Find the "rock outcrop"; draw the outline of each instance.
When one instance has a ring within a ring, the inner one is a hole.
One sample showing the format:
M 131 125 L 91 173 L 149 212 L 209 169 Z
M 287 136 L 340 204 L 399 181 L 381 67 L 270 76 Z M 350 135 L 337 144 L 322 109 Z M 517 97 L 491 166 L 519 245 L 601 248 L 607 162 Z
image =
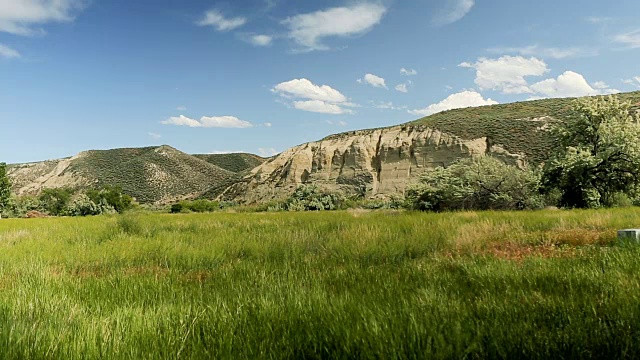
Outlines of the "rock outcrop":
M 405 125 L 382 129 L 360 131 L 330 136 L 320 141 L 303 144 L 289 149 L 254 169 L 251 173 L 240 182 L 230 187 L 220 197 L 250 203 L 260 202 L 286 197 L 299 185 L 305 183 L 313 183 L 326 190 L 342 192 L 348 194 L 359 194 L 369 197 L 386 197 L 402 194 L 407 186 L 419 179 L 419 175 L 427 169 L 439 166 L 447 166 L 458 159 L 486 155 L 494 156 L 507 163 L 520 166 L 525 166 L 524 154 L 511 154 L 485 137 L 467 140 L 426 127 Z

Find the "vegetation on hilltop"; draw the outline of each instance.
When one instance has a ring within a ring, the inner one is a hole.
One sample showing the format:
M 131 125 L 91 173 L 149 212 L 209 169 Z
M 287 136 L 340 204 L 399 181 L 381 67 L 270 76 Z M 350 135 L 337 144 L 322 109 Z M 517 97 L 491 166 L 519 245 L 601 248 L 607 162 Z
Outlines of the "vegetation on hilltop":
M 239 173 L 250 170 L 264 163 L 267 159 L 261 157 L 257 155 L 246 153 L 232 153 L 228 154 L 200 154 L 192 155 L 205 161 L 221 168 L 235 173 Z
M 88 151 L 72 163 L 69 170 L 91 179 L 95 179 L 95 184 L 99 187 L 108 185 L 121 187 L 124 192 L 134 197 L 139 203 L 152 203 L 180 197 L 195 197 L 206 191 L 215 184 L 225 181 L 236 174 L 168 146 L 156 147 L 119 149 L 100 151 Z
M 525 154 L 531 164 L 536 165 L 546 161 L 556 150 L 553 139 L 548 132 L 545 125 L 550 119 L 533 120 L 548 117 L 557 120 L 563 120 L 576 115 L 573 109 L 573 98 L 563 98 L 559 99 L 546 99 L 452 110 L 441 112 L 409 123 L 409 125 L 425 125 L 460 137 L 464 139 L 472 139 L 487 137 L 492 143 L 502 145 L 508 152 Z M 614 96 L 624 102 L 630 102 L 634 110 L 640 109 L 640 92 L 623 93 Z

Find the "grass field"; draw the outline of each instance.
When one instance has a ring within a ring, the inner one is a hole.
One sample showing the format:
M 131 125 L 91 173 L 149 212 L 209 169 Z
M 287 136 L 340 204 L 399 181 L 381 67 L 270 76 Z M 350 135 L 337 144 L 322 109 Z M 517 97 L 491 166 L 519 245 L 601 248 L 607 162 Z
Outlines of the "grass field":
M 640 248 L 615 244 L 615 229 L 640 225 L 640 208 L 600 211 L 543 211 L 539 212 L 430 214 L 356 211 L 317 213 L 209 214 L 177 215 L 143 214 L 107 217 L 21 220 L 0 220 L 0 359 L 45 359 L 298 358 L 631 358 L 640 356 Z

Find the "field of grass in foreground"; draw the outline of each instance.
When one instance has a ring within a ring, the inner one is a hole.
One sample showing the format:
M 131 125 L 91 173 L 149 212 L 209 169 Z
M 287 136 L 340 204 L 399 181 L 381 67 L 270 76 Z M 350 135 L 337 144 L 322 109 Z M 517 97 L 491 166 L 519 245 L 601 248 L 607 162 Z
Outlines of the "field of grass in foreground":
M 615 230 L 640 225 L 640 208 L 599 211 L 563 211 L 436 214 L 364 212 L 162 215 L 24 220 L 0 220 L 0 359 L 63 359 L 279 358 L 637 358 L 640 353 L 640 248 L 632 246 L 614 246 Z

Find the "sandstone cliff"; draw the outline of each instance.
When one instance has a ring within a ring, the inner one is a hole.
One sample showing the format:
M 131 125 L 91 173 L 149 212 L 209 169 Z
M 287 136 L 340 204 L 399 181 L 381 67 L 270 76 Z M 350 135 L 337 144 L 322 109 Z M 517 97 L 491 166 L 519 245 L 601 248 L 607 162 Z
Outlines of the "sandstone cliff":
M 421 173 L 427 169 L 439 166 L 446 166 L 461 158 L 485 155 L 495 156 L 508 163 L 520 166 L 526 165 L 524 155 L 510 153 L 485 137 L 467 140 L 423 126 L 405 125 L 382 129 L 359 131 L 331 136 L 320 141 L 303 144 L 289 149 L 256 168 L 240 182 L 227 189 L 221 197 L 251 203 L 286 197 L 300 184 L 311 183 L 330 191 L 338 191 L 349 194 L 360 194 L 370 197 L 386 197 L 402 194 L 408 185 L 416 181 Z

